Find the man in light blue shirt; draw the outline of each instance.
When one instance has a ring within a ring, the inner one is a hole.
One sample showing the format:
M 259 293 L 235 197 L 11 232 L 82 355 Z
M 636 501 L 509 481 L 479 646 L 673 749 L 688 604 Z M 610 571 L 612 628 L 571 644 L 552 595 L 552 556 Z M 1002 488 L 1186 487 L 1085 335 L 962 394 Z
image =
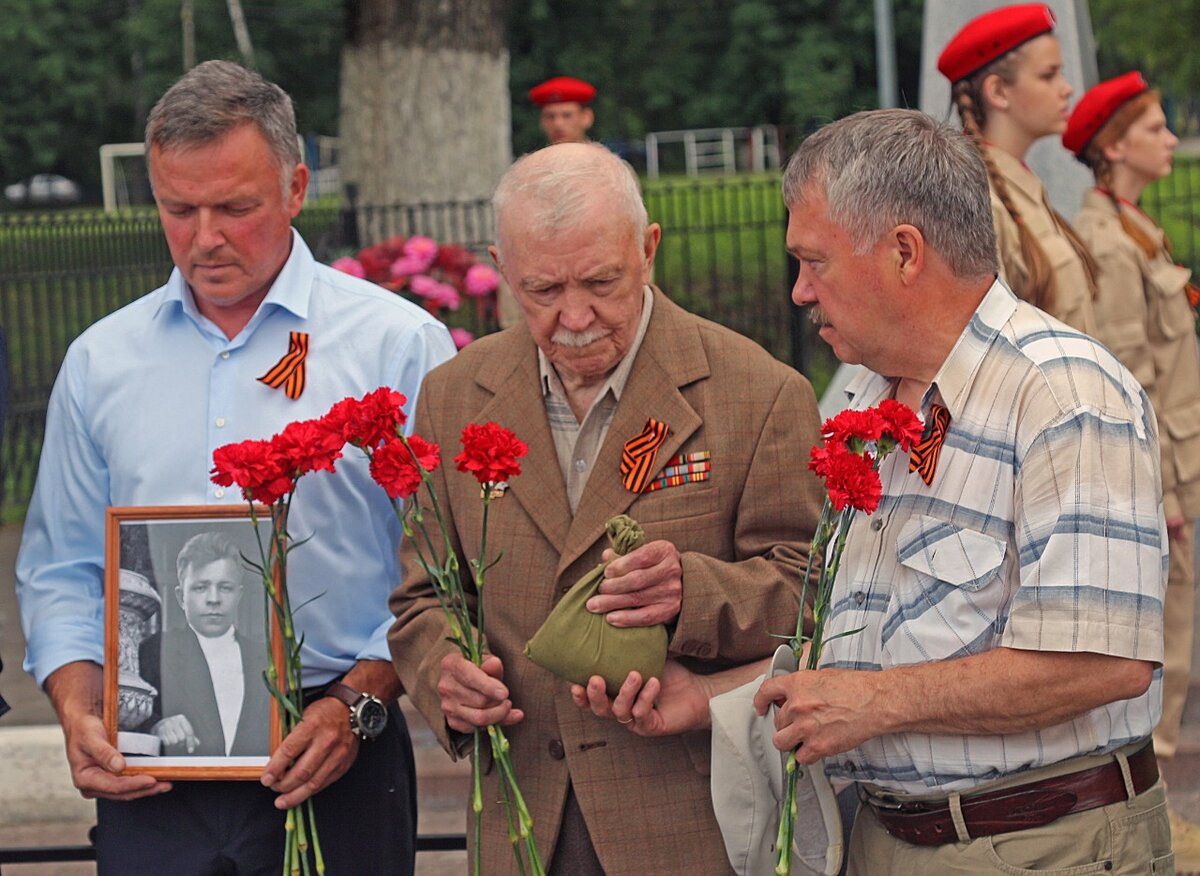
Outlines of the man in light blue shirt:
M 18 559 L 17 586 L 28 649 L 25 666 L 48 692 L 63 726 L 73 779 L 85 797 L 98 797 L 98 857 L 101 873 L 200 873 L 272 870 L 282 861 L 283 812 L 315 793 L 324 855 L 331 872 L 412 872 L 416 804 L 411 747 L 395 700 L 401 694 L 384 637 L 391 621 L 386 598 L 398 579 L 399 526 L 383 492 L 370 480 L 365 459 L 349 452 L 336 473 L 310 474 L 298 490 L 289 528 L 294 539 L 312 538 L 292 555 L 288 579 L 303 641 L 304 686 L 310 698 L 303 720 L 268 762 L 261 782 L 160 782 L 147 775 L 121 776 L 124 760 L 108 741 L 100 717 L 103 622 L 104 513 L 106 506 L 242 503 L 238 491 L 219 488 L 208 480 L 213 450 L 226 443 L 269 436 L 291 421 L 322 415 L 335 401 L 388 385 L 407 395 L 411 406 L 424 373 L 454 353 L 445 327 L 396 295 L 318 264 L 290 222 L 301 208 L 309 175 L 299 156 L 291 101 L 281 89 L 231 62 L 208 62 L 191 70 L 156 104 L 147 124 L 147 159 L 163 228 L 176 267 L 166 285 L 93 325 L 69 349 L 51 398 L 42 461 Z M 365 739 L 353 704 L 364 696 L 392 703 L 390 727 L 379 738 Z M 296 345 L 307 351 L 298 374 L 276 386 L 264 379 Z

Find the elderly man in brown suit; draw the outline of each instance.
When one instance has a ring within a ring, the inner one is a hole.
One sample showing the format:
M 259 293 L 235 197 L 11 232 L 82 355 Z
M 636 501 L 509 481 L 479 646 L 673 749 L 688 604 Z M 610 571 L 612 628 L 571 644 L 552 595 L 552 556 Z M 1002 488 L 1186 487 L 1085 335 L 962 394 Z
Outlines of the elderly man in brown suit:
M 554 874 L 730 873 L 710 801 L 708 732 L 643 740 L 574 706 L 569 684 L 529 661 L 521 650 L 571 584 L 602 559 L 606 519 L 625 511 L 645 526 L 650 542 L 610 564 L 599 594 L 587 606 L 617 626 L 669 624 L 671 653 L 702 672 L 765 656 L 778 644 L 770 635 L 794 628 L 801 572 L 820 508 L 820 486 L 804 472 L 808 449 L 817 439 L 819 414 L 809 382 L 745 338 L 682 310 L 648 282 L 661 230 L 648 222 L 636 180 L 624 164 L 598 145 L 561 144 L 530 154 L 510 168 L 496 191 L 498 238 L 492 254 L 520 301 L 524 323 L 474 343 L 426 378 L 415 417 L 419 433 L 450 448 L 466 423 L 494 421 L 513 429 L 530 446 L 521 474 L 489 511 L 488 552 L 504 556 L 487 580 L 485 629 L 490 655 L 477 669 L 447 643 L 444 615 L 412 552 L 403 552 L 404 582 L 392 595 L 391 648 L 403 685 L 454 757 L 473 728 L 496 722 L 507 727 L 518 780 L 531 808 L 539 847 Z M 466 477 L 443 477 L 444 466 L 433 475 L 462 564 L 480 540 L 479 486 Z M 504 873 L 515 866 L 502 813 L 485 806 L 482 844 L 486 873 Z M 652 428 L 651 420 L 666 427 L 645 484 L 621 472 L 625 444 Z M 485 776 L 484 800 L 500 798 L 495 773 Z

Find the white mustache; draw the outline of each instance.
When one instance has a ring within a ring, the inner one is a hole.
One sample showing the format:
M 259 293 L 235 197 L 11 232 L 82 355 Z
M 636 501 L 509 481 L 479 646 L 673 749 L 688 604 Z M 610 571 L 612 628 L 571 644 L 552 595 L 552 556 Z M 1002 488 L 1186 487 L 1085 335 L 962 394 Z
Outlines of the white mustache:
M 824 311 L 818 305 L 810 305 L 809 310 L 809 319 L 814 325 L 821 327 L 831 323 Z
M 561 329 L 552 335 L 551 340 L 555 345 L 577 348 L 585 347 L 612 334 L 609 330 L 595 329 L 582 332 L 575 332 Z

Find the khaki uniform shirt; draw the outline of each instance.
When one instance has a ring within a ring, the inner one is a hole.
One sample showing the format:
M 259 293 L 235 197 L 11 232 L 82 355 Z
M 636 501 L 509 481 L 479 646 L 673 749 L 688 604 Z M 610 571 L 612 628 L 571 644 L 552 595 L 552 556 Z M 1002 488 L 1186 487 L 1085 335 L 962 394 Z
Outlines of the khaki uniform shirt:
M 1086 268 L 1063 229 L 1061 221 L 1050 206 L 1042 182 L 1023 162 L 1001 149 L 988 145 L 988 156 L 1006 182 L 1010 201 L 1039 243 L 1051 266 L 1054 279 L 1054 305 L 1051 315 L 1072 327 L 1094 336 L 1096 324 Z M 1022 255 L 1018 227 L 992 187 L 991 200 L 1001 278 L 1023 300 L 1031 300 L 1028 288 L 1030 271 Z
M 1200 516 L 1200 361 L 1195 330 L 1195 317 L 1184 290 L 1191 271 L 1174 263 L 1165 249 L 1163 231 L 1139 210 L 1127 208 L 1125 212 L 1159 248 L 1150 259 L 1122 227 L 1116 206 L 1108 196 L 1094 190 L 1087 192 L 1075 226 L 1100 266 L 1096 307 L 1099 340 L 1106 344 L 1143 385 L 1156 411 L 1160 428 L 1165 513 L 1168 518 L 1182 516 L 1193 519 Z

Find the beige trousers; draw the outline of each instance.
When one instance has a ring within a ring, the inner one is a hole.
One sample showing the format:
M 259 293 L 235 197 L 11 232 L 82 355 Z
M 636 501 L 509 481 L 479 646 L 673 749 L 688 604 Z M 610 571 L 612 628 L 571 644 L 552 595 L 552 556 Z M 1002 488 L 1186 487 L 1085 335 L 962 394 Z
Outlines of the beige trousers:
M 848 875 L 855 876 L 985 876 L 990 873 L 1016 876 L 1173 876 L 1175 869 L 1164 791 L 1161 781 L 1133 799 L 1088 811 L 1069 815 L 1042 827 L 931 847 L 913 845 L 888 835 L 869 804 L 862 803 L 853 826 L 848 855 Z
M 1194 537 L 1196 520 L 1185 520 L 1184 537 L 1170 543 L 1168 584 L 1164 607 L 1164 664 L 1162 689 L 1163 707 L 1162 717 L 1153 734 L 1155 750 L 1159 760 L 1170 760 L 1177 748 L 1181 722 L 1188 691 L 1191 669 L 1194 616 Z

